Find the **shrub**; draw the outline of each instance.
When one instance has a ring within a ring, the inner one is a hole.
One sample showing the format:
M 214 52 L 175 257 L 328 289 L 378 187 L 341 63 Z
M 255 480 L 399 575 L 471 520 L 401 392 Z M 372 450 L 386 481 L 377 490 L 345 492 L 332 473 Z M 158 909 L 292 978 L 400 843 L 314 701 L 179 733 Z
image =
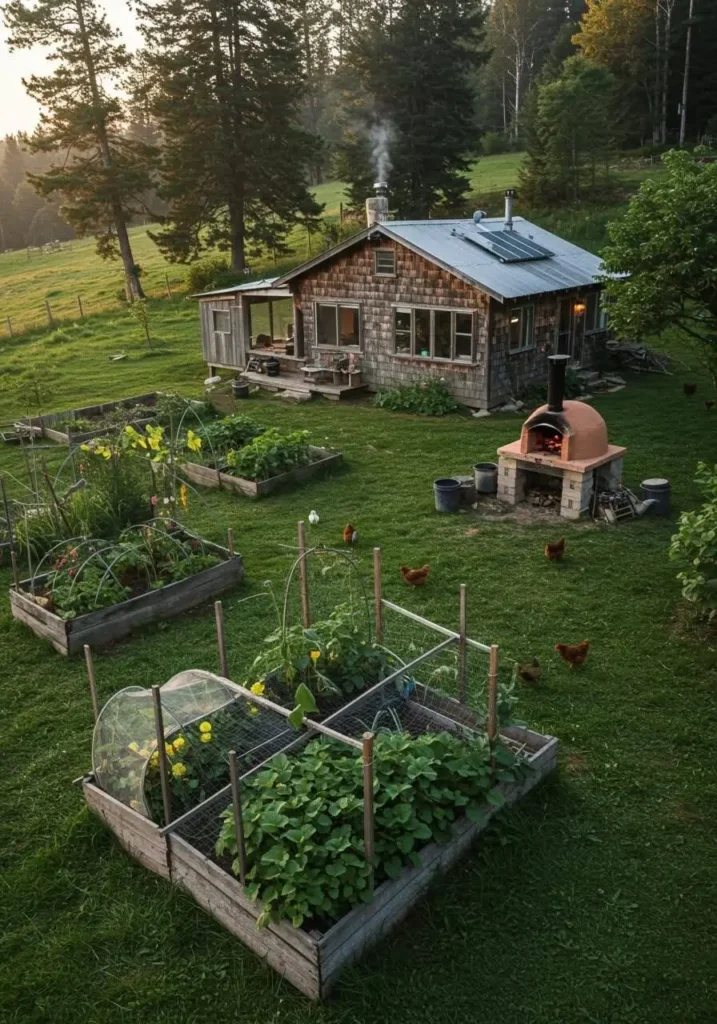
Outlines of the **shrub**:
M 484 156 L 489 156 L 501 154 L 508 152 L 510 148 L 509 142 L 504 134 L 493 131 L 488 131 L 483 136 L 481 140 L 481 151 Z
M 429 378 L 423 381 L 418 381 L 404 387 L 380 389 L 374 399 L 374 404 L 379 407 L 390 409 L 394 411 L 409 412 L 432 416 L 440 416 L 458 410 L 458 404 L 449 391 L 443 379 Z
M 227 452 L 227 465 L 240 477 L 250 480 L 264 480 L 288 471 L 297 466 L 308 464 L 311 460 L 308 431 L 298 431 L 283 433 L 276 428 L 270 428 L 241 449 Z
M 245 278 L 242 273 L 231 269 L 226 257 L 215 255 L 191 265 L 187 277 L 187 287 L 190 294 L 218 288 L 227 287 L 243 282 Z
M 684 566 L 677 576 L 682 585 L 682 594 L 684 598 L 697 606 L 700 611 L 714 615 L 717 610 L 717 467 L 699 463 L 696 480 L 706 500 L 701 507 L 693 511 L 681 513 L 677 533 L 673 536 L 670 549 L 670 557 Z

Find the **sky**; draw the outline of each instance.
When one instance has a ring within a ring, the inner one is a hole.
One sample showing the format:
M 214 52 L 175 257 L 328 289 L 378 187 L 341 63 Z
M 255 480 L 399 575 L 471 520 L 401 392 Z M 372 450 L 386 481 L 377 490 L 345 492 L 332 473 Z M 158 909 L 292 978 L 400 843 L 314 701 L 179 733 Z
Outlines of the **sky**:
M 22 78 L 34 74 L 50 73 L 54 65 L 46 61 L 42 49 L 23 50 L 9 53 L 6 43 L 7 32 L 0 17 L 0 138 L 20 130 L 31 132 L 38 120 L 38 106 L 26 93 L 22 84 Z M 111 24 L 122 32 L 125 43 L 132 49 L 136 48 L 140 41 L 135 25 L 134 15 L 129 9 L 126 0 L 104 0 L 99 4 L 105 8 Z

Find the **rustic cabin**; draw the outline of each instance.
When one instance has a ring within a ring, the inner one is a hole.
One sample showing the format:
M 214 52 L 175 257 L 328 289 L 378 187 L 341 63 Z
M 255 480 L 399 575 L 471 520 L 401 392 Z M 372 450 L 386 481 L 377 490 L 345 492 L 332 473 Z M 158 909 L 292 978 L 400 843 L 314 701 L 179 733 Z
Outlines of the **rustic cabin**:
M 575 366 L 588 366 L 606 333 L 606 317 L 601 305 L 600 258 L 512 213 L 516 193 L 508 189 L 503 218 L 490 218 L 478 211 L 471 220 L 389 221 L 385 186 L 377 185 L 377 195 L 367 201 L 367 228 L 282 276 L 199 295 L 204 356 L 210 367 L 241 371 L 248 380 L 267 388 L 323 394 L 334 400 L 358 390 L 405 384 L 431 376 L 442 377 L 458 401 L 475 409 L 496 407 L 547 378 L 549 354 L 567 354 Z

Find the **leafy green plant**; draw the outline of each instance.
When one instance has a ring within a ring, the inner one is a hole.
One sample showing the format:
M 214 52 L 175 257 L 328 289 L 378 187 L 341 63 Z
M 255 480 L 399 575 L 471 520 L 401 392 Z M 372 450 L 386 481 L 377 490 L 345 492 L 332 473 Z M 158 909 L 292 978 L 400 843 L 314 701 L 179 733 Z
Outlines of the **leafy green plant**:
M 218 414 L 212 403 L 207 399 L 188 399 L 176 392 L 167 392 L 158 396 L 154 410 L 156 422 L 161 426 L 170 428 L 176 432 L 183 417 L 185 427 L 190 427 L 197 430 L 197 419 L 205 423 L 216 418 Z M 192 411 L 187 411 L 190 406 Z
M 698 466 L 696 480 L 706 500 L 700 508 L 681 514 L 678 525 L 678 531 L 671 540 L 670 558 L 680 563 L 683 567 L 677 576 L 682 585 L 682 596 L 703 611 L 714 615 L 717 611 L 717 465 L 713 466 L 700 462 Z
M 458 404 L 451 394 L 442 378 L 431 377 L 402 387 L 380 389 L 375 396 L 374 405 L 395 411 L 408 412 L 431 416 L 439 416 L 454 412 L 458 409 Z
M 266 428 L 248 417 L 239 415 L 224 417 L 206 425 L 197 431 L 204 443 L 205 459 L 217 459 L 222 462 L 226 461 L 226 453 L 230 451 L 234 453 L 265 432 Z
M 264 480 L 288 471 L 297 466 L 308 464 L 311 460 L 311 455 L 308 431 L 297 431 L 285 433 L 276 428 L 269 428 L 239 450 L 227 452 L 227 465 L 240 477 L 251 480 Z
M 491 750 L 485 737 L 468 743 L 448 733 L 418 736 L 382 733 L 376 736 L 374 752 L 375 855 L 371 866 L 366 861 L 363 840 L 362 759 L 350 748 L 322 738 L 309 743 L 302 753 L 292 758 L 278 754 L 267 768 L 244 781 L 242 813 L 248 866 L 248 893 L 263 906 L 259 924 L 288 918 L 296 928 L 313 919 L 333 922 L 361 901 L 371 902 L 370 868 L 374 869 L 376 883 L 398 876 L 405 865 L 418 865 L 418 852 L 427 842 L 449 840 L 453 823 L 463 814 L 475 823 L 482 820 L 486 805 L 501 806 L 505 799 L 494 787 L 494 781 L 512 782 L 525 771 L 512 754 L 499 745 L 493 752 L 498 767 L 494 778 L 491 771 Z M 223 825 L 216 846 L 216 856 L 233 858 L 232 869 L 238 874 L 237 848 L 232 808 L 222 813 Z

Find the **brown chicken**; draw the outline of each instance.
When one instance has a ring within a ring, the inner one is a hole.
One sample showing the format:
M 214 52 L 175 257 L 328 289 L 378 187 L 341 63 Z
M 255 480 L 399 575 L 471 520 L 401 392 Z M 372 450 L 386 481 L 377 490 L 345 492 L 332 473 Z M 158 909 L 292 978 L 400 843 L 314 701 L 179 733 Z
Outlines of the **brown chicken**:
M 683 384 L 683 390 L 685 395 L 690 396 L 695 395 L 697 388 L 697 383 L 687 382 Z
M 422 567 L 415 569 L 411 569 L 405 566 L 400 566 L 400 571 L 403 578 L 406 583 L 412 586 L 424 586 L 430 570 L 430 568 L 427 564 Z
M 576 645 L 571 645 L 559 643 L 554 645 L 554 649 L 558 651 L 562 659 L 568 663 L 571 669 L 576 665 L 583 665 L 586 661 L 591 641 L 585 640 Z
M 527 685 L 537 685 L 541 677 L 541 665 L 538 658 L 534 657 L 532 662 L 524 664 L 518 666 L 518 675 Z
M 566 543 L 565 539 L 561 538 L 560 540 L 554 543 L 550 543 L 546 544 L 544 551 L 546 557 L 552 561 L 560 561 L 565 553 Z
M 342 534 L 344 543 L 351 545 L 355 545 L 358 540 L 358 532 L 352 524 L 347 524 L 344 529 Z

